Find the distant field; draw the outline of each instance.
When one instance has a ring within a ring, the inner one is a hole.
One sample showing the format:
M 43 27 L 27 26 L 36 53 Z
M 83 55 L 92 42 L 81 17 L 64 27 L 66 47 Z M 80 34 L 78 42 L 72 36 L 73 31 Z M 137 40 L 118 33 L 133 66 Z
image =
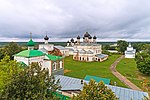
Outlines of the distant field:
M 72 56 L 66 57 L 65 60 L 65 75 L 68 76 L 79 78 L 83 79 L 86 75 L 90 75 L 97 76 L 105 78 L 107 78 L 111 79 L 112 82 L 117 82 L 117 84 L 118 86 L 127 87 L 123 84 L 125 83 L 123 83 L 114 76 L 109 69 L 110 65 L 119 57 L 121 56 L 119 55 L 111 55 L 113 56 L 109 56 L 109 59 L 103 62 L 86 62 L 74 61 L 72 58 Z
M 57 45 L 66 46 L 66 42 L 48 42 L 51 44 Z M 21 46 L 26 46 L 27 42 L 15 42 L 17 43 Z M 0 42 L 0 47 L 7 45 L 9 42 Z M 36 44 L 37 45 L 45 43 L 43 42 L 36 42 L 35 40 Z
M 117 69 L 120 73 L 126 77 L 132 82 L 139 87 L 142 88 L 142 86 L 140 82 L 141 82 L 145 79 L 149 80 L 150 82 L 150 76 L 146 76 L 140 73 L 137 68 L 136 63 L 134 59 L 129 59 L 125 58 L 123 59 L 118 63 L 117 68 Z

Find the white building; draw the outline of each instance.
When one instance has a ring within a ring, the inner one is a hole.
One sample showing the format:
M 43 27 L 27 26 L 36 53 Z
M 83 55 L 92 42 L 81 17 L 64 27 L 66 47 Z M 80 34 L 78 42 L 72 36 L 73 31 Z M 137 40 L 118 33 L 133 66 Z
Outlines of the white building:
M 14 60 L 16 60 L 16 61 L 21 63 L 22 64 L 27 67 L 28 66 L 33 62 L 38 62 L 39 65 L 43 68 L 47 68 L 49 70 L 49 74 L 52 75 L 52 74 L 54 75 L 58 74 L 56 75 L 63 75 L 64 73 L 64 62 L 63 57 L 59 56 L 55 56 L 55 55 L 48 54 L 45 52 L 43 52 L 39 50 L 34 50 L 34 46 L 35 44 L 31 38 L 30 40 L 27 44 L 28 48 L 28 50 L 25 50 L 18 53 L 14 55 Z M 46 47 L 50 48 L 52 47 L 48 47 L 47 44 L 43 46 Z
M 126 52 L 125 50 L 125 58 L 135 58 L 136 50 L 137 49 L 133 49 L 133 46 L 132 48 L 131 43 L 129 43 L 129 47 L 128 45 Z
M 49 44 L 48 41 L 49 39 L 47 35 L 44 37 L 45 43 L 43 44 L 39 44 L 39 50 L 43 52 L 48 54 L 49 51 L 53 51 L 54 49 L 54 45 L 53 44 Z
M 106 60 L 108 57 L 108 55 L 102 54 L 102 47 L 100 43 L 99 45 L 96 41 L 96 37 L 97 38 L 95 35 L 92 39 L 92 36 L 87 32 L 86 31 L 83 37 L 83 42 L 80 41 L 80 36 L 77 37 L 77 41 L 74 41 L 73 37 L 70 41 L 70 43 L 68 40 L 67 45 L 66 49 L 67 48 L 72 48 L 74 50 L 73 54 L 73 58 L 74 60 L 85 61 L 89 62 L 94 61 L 101 61 L 99 62 Z M 68 51 L 71 52 L 73 51 Z
M 59 49 L 62 55 L 65 56 L 69 56 L 69 49 L 62 46 L 53 46 L 58 49 Z

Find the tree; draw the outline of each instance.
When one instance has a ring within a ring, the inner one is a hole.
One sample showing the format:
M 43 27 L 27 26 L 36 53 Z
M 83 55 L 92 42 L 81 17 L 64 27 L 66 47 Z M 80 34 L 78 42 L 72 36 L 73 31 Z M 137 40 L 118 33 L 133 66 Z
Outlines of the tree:
M 107 45 L 103 45 L 103 50 L 109 50 L 110 49 L 110 45 L 106 44 Z
M 22 72 L 16 75 L 14 75 L 13 79 L 5 88 L 1 95 L 0 99 L 15 100 L 47 100 L 49 99 L 50 100 L 56 99 L 54 95 L 53 96 L 53 92 L 57 92 L 55 91 L 61 88 L 60 87 L 58 84 L 58 80 L 57 83 L 54 78 L 50 76 L 48 70 L 44 69 L 40 69 L 42 68 L 37 64 L 39 63 L 32 63 L 29 67 L 25 68 Z M 51 90 L 48 90 L 49 89 Z
M 75 96 L 73 96 L 72 100 L 117 100 L 117 98 L 114 93 L 113 93 L 111 89 L 110 89 L 106 86 L 105 85 L 102 81 L 98 83 L 97 84 L 94 80 L 90 80 L 89 84 L 84 83 L 83 89 L 80 93 L 79 95 Z
M 143 46 L 143 51 L 144 51 L 149 54 L 150 54 L 150 44 L 146 44 L 144 45 Z
M 146 75 L 150 75 L 150 54 L 146 53 L 148 52 L 143 51 L 142 53 L 138 53 L 136 56 L 136 61 L 137 67 L 139 71 Z
M 138 52 L 142 50 L 143 50 L 144 46 L 144 43 L 133 43 L 132 46 L 135 50 L 136 48 L 136 52 Z
M 128 43 L 126 41 L 122 40 L 118 40 L 117 43 L 117 48 L 118 52 L 122 53 L 123 55 L 128 45 Z
M 2 60 L 1 58 L 0 67 L 0 93 L 6 85 L 11 81 L 13 75 L 19 73 L 22 69 L 20 65 L 18 64 L 20 63 L 15 62 L 17 61 L 12 60 L 11 61 L 9 56 L 5 56 Z
M 5 46 L 4 49 L 4 55 L 6 55 L 10 56 L 10 59 L 13 59 L 13 55 L 21 51 L 22 50 L 20 46 L 16 43 L 14 42 L 9 42 L 11 43 L 7 43 L 9 44 Z
M 4 55 L 4 48 L 0 48 L 0 59 L 3 59 Z

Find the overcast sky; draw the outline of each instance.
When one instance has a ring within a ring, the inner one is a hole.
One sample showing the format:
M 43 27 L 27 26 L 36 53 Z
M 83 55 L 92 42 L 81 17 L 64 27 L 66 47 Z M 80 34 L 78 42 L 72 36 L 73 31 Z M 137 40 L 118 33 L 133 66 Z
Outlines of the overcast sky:
M 27 41 L 29 37 L 29 32 L 33 32 L 33 39 L 36 41 L 43 41 L 43 37 L 45 36 L 46 32 L 50 38 L 49 42 L 56 41 L 66 41 L 70 38 L 75 38 L 79 35 L 82 37 L 85 31 L 88 31 L 92 36 L 96 35 L 98 37 L 98 41 L 115 41 L 119 39 L 123 39 L 129 41 L 150 41 L 150 0 L 0 0 L 0 41 Z

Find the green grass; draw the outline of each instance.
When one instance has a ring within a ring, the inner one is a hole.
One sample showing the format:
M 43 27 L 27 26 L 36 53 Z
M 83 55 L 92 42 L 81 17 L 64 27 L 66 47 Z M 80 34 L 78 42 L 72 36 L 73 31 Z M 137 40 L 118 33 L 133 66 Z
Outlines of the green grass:
M 134 59 L 129 59 L 125 58 L 123 59 L 119 62 L 117 66 L 117 70 L 123 75 L 126 77 L 132 82 L 140 88 L 142 88 L 142 86 L 140 82 L 141 82 L 145 79 L 150 80 L 150 76 L 146 76 L 142 74 L 138 71 L 136 63 Z
M 123 83 L 112 74 L 109 68 L 110 68 L 110 65 L 119 57 L 121 56 L 119 55 L 112 55 L 108 57 L 110 58 L 109 59 L 103 62 L 86 62 L 76 61 L 72 59 L 72 56 L 66 57 L 64 61 L 65 61 L 65 70 L 70 70 L 66 73 L 64 74 L 67 76 L 69 76 L 83 79 L 86 75 L 90 75 L 97 76 L 104 78 L 108 78 L 111 79 L 112 82 L 117 82 L 117 83 L 118 86 L 127 87 L 123 84 L 125 83 Z

